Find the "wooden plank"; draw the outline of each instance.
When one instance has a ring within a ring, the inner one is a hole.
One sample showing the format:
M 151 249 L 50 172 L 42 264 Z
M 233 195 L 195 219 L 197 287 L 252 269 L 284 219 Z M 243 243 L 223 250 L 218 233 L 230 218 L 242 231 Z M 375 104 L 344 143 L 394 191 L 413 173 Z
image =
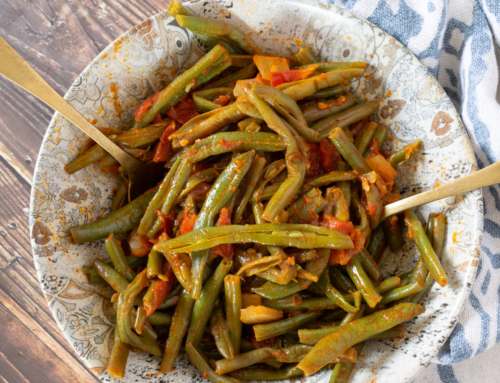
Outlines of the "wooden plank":
M 43 328 L 18 305 L 2 290 L 0 290 L 0 321 L 3 325 L 3 329 L 0 333 L 1 350 L 6 356 L 9 361 L 17 370 L 22 371 L 28 381 L 40 383 L 48 382 L 97 382 L 96 377 L 82 366 L 76 363 L 73 357 L 68 355 L 61 345 L 46 333 Z
M 22 374 L 8 359 L 1 351 L 0 353 L 0 377 L 2 380 L 2 382 L 15 383 L 30 383 Z

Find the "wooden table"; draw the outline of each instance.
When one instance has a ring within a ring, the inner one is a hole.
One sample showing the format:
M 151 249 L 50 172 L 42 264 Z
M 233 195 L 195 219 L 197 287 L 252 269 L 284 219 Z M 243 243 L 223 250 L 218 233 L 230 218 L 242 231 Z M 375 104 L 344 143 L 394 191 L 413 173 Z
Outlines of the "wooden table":
M 41 143 L 53 112 L 42 103 L 0 76 L 0 382 L 35 382 L 39 383 L 98 382 L 97 378 L 80 360 L 63 336 L 50 312 L 38 281 L 32 255 L 28 219 L 31 185 L 35 164 Z M 92 59 L 111 42 L 138 23 L 168 7 L 170 0 L 0 0 L 0 34 L 36 70 L 62 95 Z

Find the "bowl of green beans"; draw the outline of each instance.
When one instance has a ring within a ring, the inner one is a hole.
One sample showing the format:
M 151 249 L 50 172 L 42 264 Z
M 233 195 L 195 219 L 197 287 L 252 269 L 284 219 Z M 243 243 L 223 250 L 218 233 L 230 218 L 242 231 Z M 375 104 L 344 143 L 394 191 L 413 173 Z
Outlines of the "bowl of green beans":
M 456 109 L 430 72 L 398 41 L 374 25 L 330 4 L 317 7 L 314 1 L 219 1 L 183 3 L 172 1 L 167 10 L 144 21 L 107 47 L 81 74 L 64 97 L 123 150 L 141 161 L 164 163 L 163 181 L 132 201 L 127 200 L 127 174 L 112 156 L 57 113 L 47 130 L 36 166 L 30 213 L 33 252 L 41 286 L 62 333 L 88 367 L 104 382 L 184 382 L 297 381 L 314 383 L 409 382 L 437 354 L 452 330 L 473 282 L 478 263 L 483 218 L 481 190 L 440 201 L 381 220 L 383 206 L 473 172 L 477 167 L 470 142 Z

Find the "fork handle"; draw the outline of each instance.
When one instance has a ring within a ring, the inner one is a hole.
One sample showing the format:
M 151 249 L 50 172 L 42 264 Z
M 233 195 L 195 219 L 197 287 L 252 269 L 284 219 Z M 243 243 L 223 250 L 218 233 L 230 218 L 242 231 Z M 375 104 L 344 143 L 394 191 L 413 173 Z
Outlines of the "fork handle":
M 122 150 L 89 122 L 48 84 L 36 71 L 32 69 L 24 59 L 0 36 L 0 73 L 14 83 L 23 88 L 36 97 L 61 114 L 89 136 L 109 153 L 126 169 L 136 164 L 137 160 Z
M 452 196 L 465 193 L 469 191 L 500 183 L 500 161 L 483 169 L 469 175 L 447 184 L 401 200 L 384 207 L 381 220 L 408 209 Z

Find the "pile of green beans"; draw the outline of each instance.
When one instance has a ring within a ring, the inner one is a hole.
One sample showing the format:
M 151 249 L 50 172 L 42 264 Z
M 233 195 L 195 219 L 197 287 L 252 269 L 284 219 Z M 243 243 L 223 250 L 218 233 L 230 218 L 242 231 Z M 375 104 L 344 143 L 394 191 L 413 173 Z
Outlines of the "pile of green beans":
M 292 71 L 309 71 L 305 79 L 271 87 L 262 62 L 282 59 L 259 56 L 260 50 L 248 35 L 224 22 L 199 18 L 177 1 L 170 2 L 169 13 L 211 50 L 198 62 L 140 105 L 131 130 L 102 129 L 114 142 L 145 162 L 156 158 L 160 147 L 168 147 L 160 158 L 165 164 L 164 179 L 155 187 L 126 204 L 127 176 L 117 168 L 124 181 L 117 190 L 109 216 L 69 229 L 74 244 L 102 240 L 109 260 L 97 259 L 83 269 L 88 282 L 106 287 L 117 318 L 108 371 L 113 378 L 123 379 L 129 352 L 139 349 L 161 358 L 160 373 L 170 374 L 180 353 L 186 352 L 192 362 L 210 382 L 236 383 L 242 380 L 280 380 L 312 374 L 328 365 L 332 372 L 330 383 L 347 382 L 365 342 L 405 337 L 402 323 L 426 311 L 420 303 L 435 282 L 444 287 L 448 280 L 440 260 L 444 245 L 447 218 L 441 213 L 431 213 L 425 226 L 413 211 L 380 221 L 386 197 L 395 198 L 394 170 L 421 148 L 421 141 L 412 142 L 389 157 L 380 153 L 390 131 L 369 118 L 379 108 L 376 100 L 357 102 L 347 83 L 361 77 L 368 63 L 320 62 L 311 47 L 300 48 Z M 405 242 L 403 231 L 406 226 L 408 241 L 413 241 L 420 254 L 413 269 L 400 276 L 384 275 L 381 266 L 389 252 L 400 252 Z M 114 158 L 88 140 L 79 156 L 65 167 L 70 174 L 96 162 L 104 171 L 117 166 Z M 179 102 L 191 102 L 193 117 L 184 124 L 166 117 Z

